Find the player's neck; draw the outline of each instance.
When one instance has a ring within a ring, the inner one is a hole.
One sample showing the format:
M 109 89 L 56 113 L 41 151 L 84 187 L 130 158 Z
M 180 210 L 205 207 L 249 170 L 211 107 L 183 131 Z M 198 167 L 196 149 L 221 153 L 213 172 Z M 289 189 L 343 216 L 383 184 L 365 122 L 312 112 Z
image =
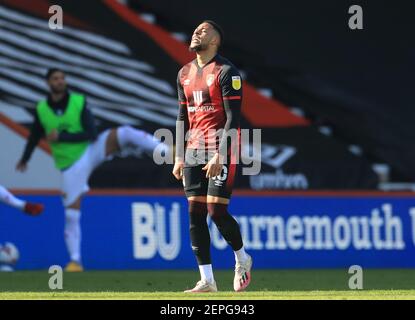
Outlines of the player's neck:
M 67 92 L 63 92 L 61 93 L 51 93 L 50 97 L 53 102 L 57 102 L 61 100 L 62 100 L 66 93 Z
M 202 52 L 198 52 L 196 56 L 198 65 L 202 68 L 203 67 L 216 56 L 217 52 L 215 51 L 204 51 Z

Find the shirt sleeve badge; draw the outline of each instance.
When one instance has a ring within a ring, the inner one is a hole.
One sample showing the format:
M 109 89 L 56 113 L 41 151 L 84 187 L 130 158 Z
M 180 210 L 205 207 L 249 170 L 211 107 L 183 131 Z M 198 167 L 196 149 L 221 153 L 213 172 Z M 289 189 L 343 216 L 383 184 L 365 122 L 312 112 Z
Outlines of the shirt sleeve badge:
M 240 76 L 232 76 L 232 85 L 233 89 L 238 90 L 242 89 L 241 88 L 241 84 L 242 85 Z

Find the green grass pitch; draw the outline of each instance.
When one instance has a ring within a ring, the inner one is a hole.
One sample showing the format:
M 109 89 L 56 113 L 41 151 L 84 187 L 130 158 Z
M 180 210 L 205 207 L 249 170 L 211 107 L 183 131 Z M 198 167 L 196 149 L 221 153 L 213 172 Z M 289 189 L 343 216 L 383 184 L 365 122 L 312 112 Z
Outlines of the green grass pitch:
M 415 269 L 399 269 L 378 270 L 372 269 L 364 270 L 363 277 L 364 290 L 349 290 L 348 285 L 349 275 L 346 269 L 320 270 L 254 270 L 252 283 L 246 292 L 236 293 L 232 291 L 233 271 L 216 271 L 215 276 L 219 292 L 206 294 L 183 294 L 183 290 L 191 287 L 198 279 L 198 274 L 195 270 L 177 271 L 89 271 L 81 273 L 63 273 L 63 290 L 50 291 L 48 284 L 50 275 L 46 271 L 24 271 L 9 273 L 0 273 L 0 299 L 163 299 L 167 300 L 192 299 L 234 299 L 238 300 L 249 299 L 415 299 Z

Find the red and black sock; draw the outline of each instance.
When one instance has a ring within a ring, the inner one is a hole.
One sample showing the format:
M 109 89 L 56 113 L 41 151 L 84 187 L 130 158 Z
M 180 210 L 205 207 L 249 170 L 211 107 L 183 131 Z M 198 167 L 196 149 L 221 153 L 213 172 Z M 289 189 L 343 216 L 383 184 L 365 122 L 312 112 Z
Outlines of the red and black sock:
M 235 252 L 241 249 L 243 245 L 243 243 L 239 225 L 235 219 L 231 216 L 227 210 L 228 204 L 212 203 L 207 204 L 208 211 L 213 221 L 216 225 L 219 231 L 223 237 L 232 248 Z
M 190 231 L 190 237 L 192 246 L 192 250 L 196 257 L 198 265 L 202 265 L 211 264 L 210 249 L 210 236 L 207 221 L 207 207 L 206 203 L 199 202 L 193 201 L 189 201 L 189 209 Z

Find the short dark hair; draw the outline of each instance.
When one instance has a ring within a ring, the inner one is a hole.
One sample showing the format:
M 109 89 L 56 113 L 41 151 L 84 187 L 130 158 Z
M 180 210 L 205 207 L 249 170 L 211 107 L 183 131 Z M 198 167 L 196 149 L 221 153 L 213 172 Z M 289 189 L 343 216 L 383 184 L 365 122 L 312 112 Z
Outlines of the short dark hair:
M 220 38 L 220 46 L 222 46 L 224 42 L 224 34 L 223 30 L 220 25 L 215 22 L 212 20 L 205 20 L 201 23 L 207 23 L 211 25 L 219 34 Z
M 62 69 L 56 68 L 49 68 L 47 71 L 46 75 L 45 76 L 46 80 L 49 80 L 52 75 L 56 72 L 60 72 L 65 73 Z

